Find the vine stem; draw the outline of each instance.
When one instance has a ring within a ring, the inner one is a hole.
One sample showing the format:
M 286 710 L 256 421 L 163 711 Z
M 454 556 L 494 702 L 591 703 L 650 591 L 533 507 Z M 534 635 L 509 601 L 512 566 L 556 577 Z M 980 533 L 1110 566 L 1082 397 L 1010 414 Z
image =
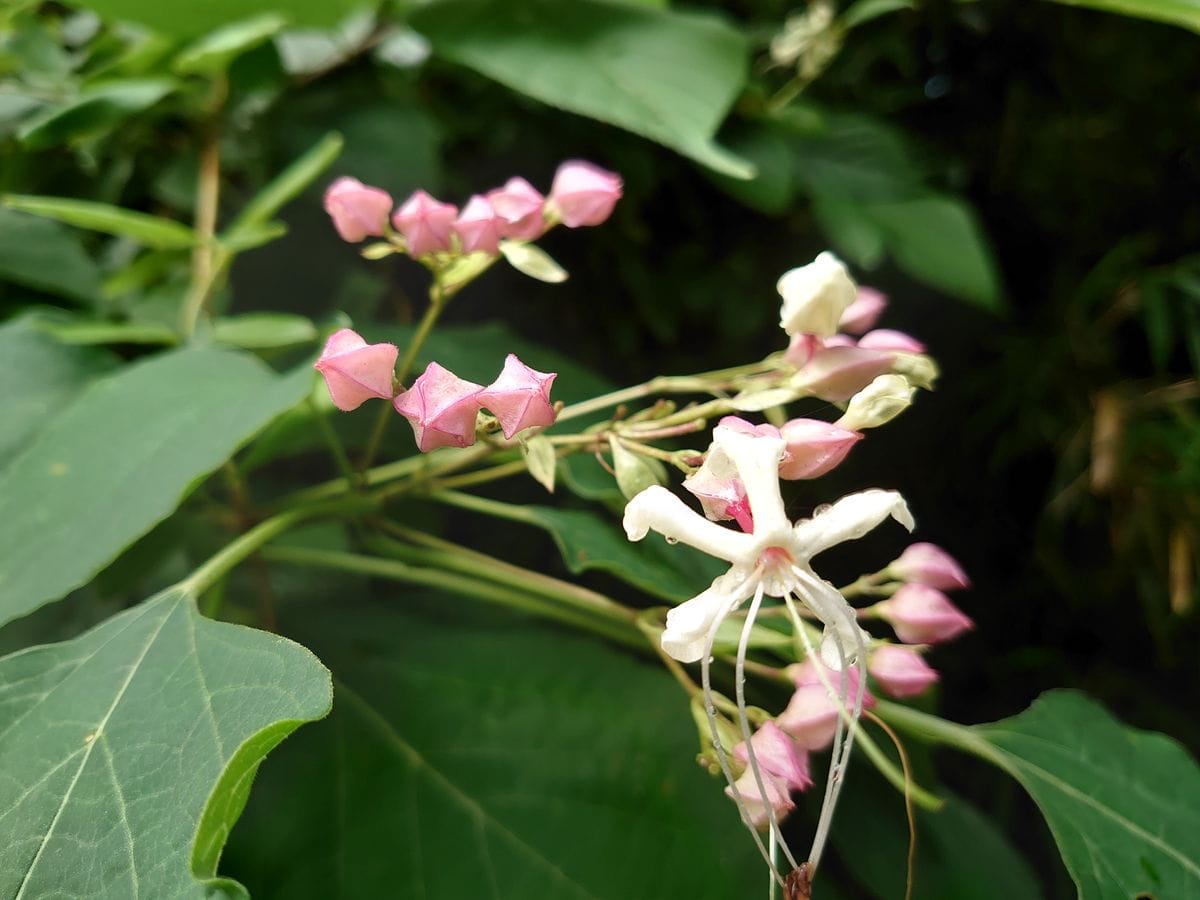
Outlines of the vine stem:
M 224 267 L 225 257 L 216 244 L 215 239 L 220 187 L 220 161 L 218 116 L 227 92 L 227 84 L 221 76 L 213 85 L 212 114 L 201 150 L 197 188 L 195 224 L 196 243 L 192 256 L 192 274 L 191 283 L 181 312 L 180 329 L 184 340 L 191 338 L 216 281 Z
M 362 510 L 364 505 L 361 500 L 351 503 L 344 501 L 336 503 L 293 508 L 266 519 L 247 531 L 215 554 L 185 579 L 175 585 L 179 589 L 199 595 L 215 584 L 237 565 L 275 538 L 299 524 L 310 519 Z

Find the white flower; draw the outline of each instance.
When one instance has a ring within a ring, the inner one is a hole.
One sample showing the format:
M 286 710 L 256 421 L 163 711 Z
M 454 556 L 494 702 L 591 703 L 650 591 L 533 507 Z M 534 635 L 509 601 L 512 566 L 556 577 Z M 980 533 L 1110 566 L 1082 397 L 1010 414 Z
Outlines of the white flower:
M 786 272 L 777 282 L 777 289 L 783 299 L 780 315 L 780 325 L 790 337 L 799 334 L 813 334 L 823 337 L 829 337 L 836 333 L 841 316 L 857 297 L 858 289 L 840 260 L 831 252 L 822 252 L 812 263 Z
M 641 540 L 652 529 L 672 541 L 680 541 L 730 563 L 730 570 L 713 581 L 709 588 L 669 612 L 661 644 L 667 653 L 681 662 L 699 661 L 718 622 L 761 589 L 765 596 L 784 598 L 786 594 L 801 601 L 826 626 L 820 654 L 836 670 L 853 660 L 853 652 L 864 640 L 849 604 L 833 586 L 816 575 L 810 562 L 815 555 L 843 541 L 859 538 L 891 516 L 911 530 L 914 524 L 904 499 L 896 492 L 873 489 L 849 495 L 794 524 L 787 519 L 778 483 L 778 466 L 786 445 L 777 437 L 746 435 L 718 425 L 714 432 L 714 447 L 732 461 L 744 487 L 754 523 L 754 533 L 745 533 L 710 522 L 662 486 L 653 486 L 638 494 L 626 507 L 623 524 L 630 540 Z

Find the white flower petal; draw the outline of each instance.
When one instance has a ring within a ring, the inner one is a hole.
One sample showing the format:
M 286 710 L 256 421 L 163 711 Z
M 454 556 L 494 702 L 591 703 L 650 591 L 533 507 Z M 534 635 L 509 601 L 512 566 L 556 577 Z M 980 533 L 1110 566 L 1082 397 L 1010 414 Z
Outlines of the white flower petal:
M 794 532 L 796 541 L 809 558 L 837 544 L 862 537 L 890 516 L 911 531 L 916 525 L 904 499 L 898 492 L 875 489 L 871 489 L 843 497 L 831 505 L 818 511 L 812 518 L 797 523 Z
M 715 624 L 738 604 L 752 593 L 754 583 L 736 568 L 714 580 L 711 586 L 700 594 L 668 611 L 666 621 L 666 627 L 661 636 L 661 645 L 666 653 L 681 662 L 693 662 L 701 660 L 709 633 Z
M 754 537 L 714 524 L 693 510 L 675 495 L 660 485 L 652 485 L 636 495 L 626 506 L 623 522 L 629 540 L 642 540 L 651 529 L 669 540 L 682 542 L 703 552 L 731 563 L 738 562 L 754 552 Z
M 719 425 L 714 431 L 714 446 L 719 448 L 733 461 L 745 491 L 754 520 L 755 534 L 760 536 L 790 530 L 791 524 L 786 515 L 779 485 L 778 467 L 785 449 L 783 439 L 768 436 L 744 434 Z

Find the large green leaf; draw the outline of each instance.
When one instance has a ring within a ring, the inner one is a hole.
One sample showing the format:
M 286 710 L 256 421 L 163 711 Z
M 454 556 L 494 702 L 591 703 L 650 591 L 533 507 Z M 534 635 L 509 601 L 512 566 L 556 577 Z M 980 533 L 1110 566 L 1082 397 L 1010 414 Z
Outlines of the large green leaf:
M 1135 17 L 1164 22 L 1200 32 L 1200 0 L 1057 0 L 1068 5 L 1085 7 Z
M 648 897 L 717 900 L 746 896 L 748 884 L 765 887 L 765 872 L 718 780 L 708 778 L 695 766 L 696 740 L 684 693 L 656 666 L 648 666 L 594 640 L 503 614 L 483 615 L 468 601 L 441 595 L 422 612 L 421 598 L 408 594 L 371 607 L 355 592 L 332 604 L 298 604 L 281 620 L 288 631 L 313 645 L 335 673 L 337 703 L 330 719 L 285 744 L 265 769 L 225 856 L 226 871 L 245 882 L 257 898 L 492 898 L 496 900 L 635 900 Z
M 427 5 L 412 17 L 412 25 L 430 39 L 436 53 L 550 105 L 616 125 L 663 144 L 719 172 L 745 179 L 754 175 L 751 165 L 714 143 L 714 135 L 746 80 L 748 44 L 740 34 L 714 17 L 594 0 L 448 0 Z
M 0 400 L 0 420 L 4 423 L 0 433 L 0 470 L 4 467 L 31 439 L 51 421 L 66 404 L 96 376 L 113 368 L 117 358 L 100 348 L 68 346 L 57 341 L 28 321 L 19 320 L 0 326 L 0 382 L 4 387 Z
M 99 269 L 85 251 L 77 233 L 56 223 L 0 207 L 0 279 L 58 296 L 86 302 L 93 302 L 100 293 L 101 276 Z
M 26 613 L 86 582 L 95 572 L 174 509 L 196 478 L 218 467 L 234 450 L 280 413 L 302 400 L 312 381 L 307 368 L 282 378 L 249 355 L 217 349 L 190 349 L 166 353 L 127 368 L 90 386 L 0 475 L 0 623 Z
M 308 650 L 275 635 L 201 618 L 189 594 L 174 588 L 68 642 L 31 648 L 0 659 L 0 829 L 0 895 L 7 897 L 167 898 L 246 897 L 240 885 L 214 876 L 223 845 L 244 804 L 262 758 L 300 724 L 326 715 L 332 701 L 329 674 Z
M 1055 691 L 1043 695 L 1027 711 L 1008 719 L 971 729 L 980 744 L 968 747 L 1006 770 L 1028 790 L 1046 818 L 1082 900 L 1128 900 L 1141 896 L 1175 900 L 1200 899 L 1200 769 L 1179 744 L 1163 735 L 1128 728 L 1089 698 L 1073 692 Z

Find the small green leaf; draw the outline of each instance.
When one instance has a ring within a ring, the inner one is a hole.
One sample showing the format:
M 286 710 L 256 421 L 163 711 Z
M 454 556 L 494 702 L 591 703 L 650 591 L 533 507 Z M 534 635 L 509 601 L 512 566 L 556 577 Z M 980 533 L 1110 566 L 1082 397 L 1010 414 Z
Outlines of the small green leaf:
M 213 76 L 223 72 L 235 58 L 267 41 L 284 27 L 286 19 L 275 13 L 265 13 L 254 17 L 231 23 L 210 33 L 193 43 L 178 55 L 173 68 L 181 74 L 198 74 Z
M 0 806 L 6 839 L 0 846 L 0 895 L 8 897 L 69 896 L 121 900 L 132 897 L 179 897 L 246 896 L 237 885 L 214 877 L 221 850 L 244 805 L 255 774 L 264 757 L 302 723 L 324 717 L 331 705 L 330 674 L 308 650 L 278 636 L 201 618 L 189 593 L 173 588 L 67 642 L 31 648 L 0 659 L 0 703 L 5 723 L 0 735 Z
M 557 464 L 557 457 L 554 446 L 548 438 L 541 436 L 536 436 L 521 443 L 522 453 L 531 476 L 549 492 L 553 494 L 555 487 Z
M 342 137 L 335 133 L 329 133 L 303 155 L 297 159 L 267 185 L 246 206 L 241 213 L 220 238 L 223 243 L 233 246 L 246 239 L 245 234 L 253 226 L 261 226 L 268 222 L 284 205 L 298 195 L 327 169 L 340 154 L 343 144 Z
M 0 279 L 58 296 L 88 303 L 94 302 L 100 294 L 101 276 L 99 269 L 84 249 L 78 233 L 53 222 L 0 207 Z
M 753 166 L 714 143 L 714 135 L 747 80 L 748 43 L 742 35 L 718 19 L 704 15 L 594 0 L 450 0 L 423 6 L 411 17 L 411 25 L 430 39 L 436 54 L 465 66 L 542 102 L 621 127 L 671 148 L 719 172 L 739 178 L 753 177 Z
M 220 465 L 233 451 L 282 412 L 304 399 L 312 383 L 308 367 L 282 378 L 251 356 L 214 348 L 171 351 L 127 367 L 85 389 L 0 476 L 0 623 L 27 613 L 82 584 L 176 507 L 196 479 Z
M 1064 4 L 1089 8 L 1123 15 L 1168 23 L 1200 33 L 1200 0 L 1056 0 Z
M 958 297 L 972 301 L 989 310 L 1002 311 L 1004 305 L 995 264 L 988 241 L 973 211 L 961 200 L 948 196 L 928 194 L 911 200 L 871 203 L 864 207 L 864 215 L 877 226 L 897 264 L 911 275 Z
M 65 346 L 48 335 L 33 322 L 19 320 L 0 325 L 0 382 L 4 387 L 0 397 L 0 458 L 0 470 L 75 397 L 95 377 L 116 367 L 117 359 L 106 351 Z
M 237 234 L 224 237 L 219 241 L 225 250 L 234 253 L 263 246 L 276 240 L 286 235 L 288 230 L 287 225 L 279 221 L 269 221 L 260 225 L 249 225 L 239 229 Z
M 52 320 L 39 324 L 39 328 L 63 344 L 84 345 L 117 344 L 133 344 L 168 346 L 179 342 L 178 334 L 168 326 L 149 323 L 127 322 L 109 322 L 93 320 L 70 319 L 62 321 Z
M 311 320 L 303 316 L 285 313 L 248 313 L 235 316 L 215 319 L 213 323 L 213 341 L 252 350 L 268 350 L 311 343 L 317 339 L 318 332 Z
M 30 148 L 44 148 L 58 146 L 72 141 L 95 137 L 115 128 L 126 119 L 153 106 L 178 87 L 175 81 L 163 79 L 126 79 L 88 87 L 70 102 L 49 106 L 24 122 L 18 132 L 19 139 Z
M 666 484 L 667 476 L 665 468 L 659 460 L 638 454 L 628 449 L 614 436 L 610 436 L 609 445 L 613 458 L 613 466 L 617 483 L 626 499 L 631 499 L 650 486 Z
M 329 26 L 361 5 L 357 0 L 205 0 L 201 2 L 157 3 L 146 0 L 88 0 L 87 6 L 108 21 L 126 21 L 140 23 L 171 37 L 192 38 L 223 27 L 231 22 L 266 13 L 277 12 L 287 16 L 288 21 L 296 25 Z
M 643 665 L 595 639 L 501 613 L 489 615 L 467 599 L 390 588 L 372 604 L 357 591 L 339 604 L 297 603 L 289 629 L 316 650 L 337 674 L 335 710 L 326 722 L 304 729 L 278 749 L 262 773 L 223 859 L 225 871 L 245 882 L 256 900 L 327 898 L 487 898 L 491 900 L 726 900 L 758 894 L 746 886 L 766 884 L 762 864 L 721 786 L 695 766 L 695 733 L 685 696 L 660 667 Z
M 194 233 L 188 228 L 175 221 L 102 203 L 58 197 L 21 195 L 4 195 L 2 203 L 9 208 L 83 228 L 116 236 L 126 237 L 150 247 L 161 249 L 187 249 L 195 243 Z
M 1078 887 L 1080 900 L 1125 900 L 1140 896 L 1191 900 L 1200 897 L 1200 768 L 1181 746 L 1167 736 L 1128 728 L 1083 694 L 1055 690 L 1042 696 L 1025 712 L 1005 720 L 971 729 L 981 741 L 977 753 L 1009 772 L 1029 792 L 1045 816 L 1065 862 Z
M 655 535 L 637 543 L 631 542 L 620 529 L 606 518 L 588 511 L 529 505 L 519 507 L 502 504 L 506 509 L 506 517 L 542 528 L 553 538 L 568 569 L 576 575 L 589 570 L 604 571 L 659 598 L 678 602 L 696 595 L 725 568 L 721 562 L 683 545 L 669 546 Z
M 501 241 L 499 247 L 504 257 L 515 269 L 528 276 L 547 283 L 560 283 L 568 279 L 568 273 L 543 250 L 534 244 L 509 241 Z
M 901 10 L 910 10 L 915 8 L 914 0 L 859 0 L 845 10 L 840 17 L 840 23 L 847 29 L 857 27 L 867 22 L 893 12 Z

